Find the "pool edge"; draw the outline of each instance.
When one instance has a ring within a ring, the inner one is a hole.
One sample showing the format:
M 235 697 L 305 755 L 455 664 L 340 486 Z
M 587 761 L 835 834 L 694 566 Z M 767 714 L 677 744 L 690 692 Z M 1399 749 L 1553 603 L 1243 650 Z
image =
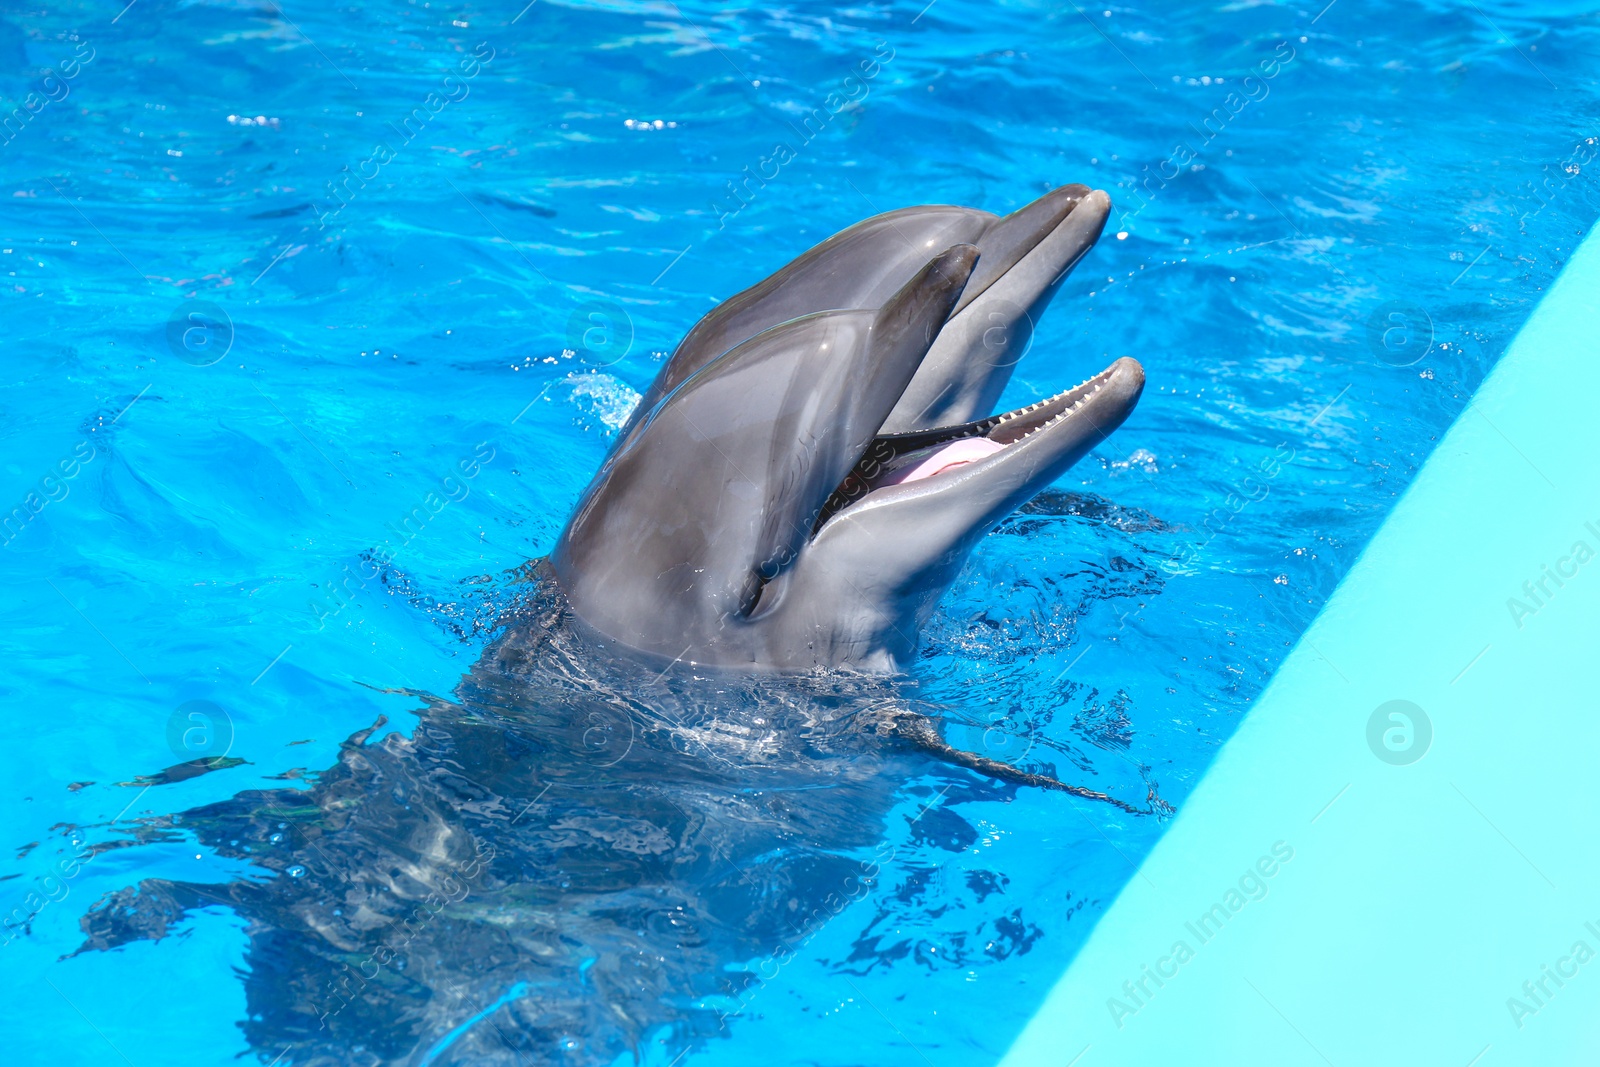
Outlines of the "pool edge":
M 1600 426 L 1583 401 L 1600 395 L 1600 342 L 1584 324 L 1600 322 L 1600 234 L 1591 231 L 1174 820 L 1002 1061 L 1006 1066 L 1232 1062 L 1269 1052 L 1273 1063 L 1562 1063 L 1599 1048 L 1600 964 L 1576 965 L 1574 944 L 1599 948 L 1600 867 L 1562 833 L 1600 812 L 1600 800 L 1585 794 L 1583 756 L 1600 738 L 1578 699 L 1600 682 L 1578 631 L 1600 612 L 1600 566 L 1575 565 L 1571 548 L 1581 539 L 1600 552 L 1600 483 L 1586 457 L 1600 454 Z M 1385 763 L 1368 744 L 1368 720 L 1389 700 L 1415 701 L 1432 722 L 1427 754 L 1411 764 Z M 1548 966 L 1596 977 L 1537 985 Z M 1557 564 L 1576 573 L 1557 587 L 1544 569 Z M 1548 593 L 1531 602 L 1522 585 L 1542 580 Z M 1538 731 L 1515 727 L 1534 708 Z

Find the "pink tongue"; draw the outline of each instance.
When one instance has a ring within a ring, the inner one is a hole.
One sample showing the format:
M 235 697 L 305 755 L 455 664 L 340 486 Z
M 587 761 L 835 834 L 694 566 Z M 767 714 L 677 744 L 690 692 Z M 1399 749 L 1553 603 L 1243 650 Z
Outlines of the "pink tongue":
M 982 459 L 1002 450 L 1005 446 L 981 437 L 971 437 L 955 441 L 933 453 L 919 462 L 894 471 L 883 480 L 879 485 L 896 485 L 928 478 L 945 470 Z

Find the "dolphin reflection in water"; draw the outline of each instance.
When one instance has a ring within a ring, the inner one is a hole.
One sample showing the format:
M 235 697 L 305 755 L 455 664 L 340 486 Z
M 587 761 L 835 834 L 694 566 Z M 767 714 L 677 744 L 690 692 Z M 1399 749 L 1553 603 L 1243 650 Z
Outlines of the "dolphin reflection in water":
M 970 795 L 1002 797 L 1024 785 L 1053 789 L 1141 814 L 1166 810 L 1152 789 L 1136 803 L 953 747 L 901 685 L 925 623 L 975 543 L 1121 425 L 1143 388 L 1139 364 L 1123 359 L 1069 391 L 1010 412 L 989 415 L 1020 353 L 1010 350 L 1105 224 L 1106 194 L 1068 185 L 1005 218 L 951 207 L 902 209 L 846 229 L 701 319 L 662 371 L 579 504 L 551 557 L 526 568 L 520 601 L 450 700 L 426 695 L 411 734 L 365 730 L 342 744 L 337 764 L 296 786 L 247 791 L 218 804 L 140 822 L 127 844 L 191 839 L 256 871 L 220 884 L 150 879 L 104 898 L 82 919 L 86 951 L 163 936 L 192 911 L 221 904 L 247 922 L 245 1038 L 262 1060 L 296 1065 L 609 1064 L 654 1042 L 687 1048 L 719 1034 L 781 962 L 878 878 L 887 818 L 911 781 L 938 768 Z

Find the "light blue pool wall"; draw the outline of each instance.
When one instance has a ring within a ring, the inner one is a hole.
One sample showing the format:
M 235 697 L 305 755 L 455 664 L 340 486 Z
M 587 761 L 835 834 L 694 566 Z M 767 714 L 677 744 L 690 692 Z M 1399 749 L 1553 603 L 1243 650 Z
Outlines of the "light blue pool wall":
M 1600 339 L 1600 238 L 1591 233 L 1220 755 L 1004 1060 L 1006 1067 L 1180 1063 L 1552 1065 L 1591 1063 L 1600 1048 L 1600 857 L 1585 831 L 1599 818 L 1596 631 L 1600 610 Z M 1368 722 L 1380 705 L 1412 701 L 1432 723 L 1432 744 L 1414 763 L 1386 763 L 1368 741 Z

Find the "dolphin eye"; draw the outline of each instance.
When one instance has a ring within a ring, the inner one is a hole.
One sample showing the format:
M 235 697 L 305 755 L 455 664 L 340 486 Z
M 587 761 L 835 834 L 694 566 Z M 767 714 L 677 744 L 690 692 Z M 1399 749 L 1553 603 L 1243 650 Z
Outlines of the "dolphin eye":
M 737 615 L 743 618 L 747 618 L 755 612 L 759 605 L 765 588 L 769 579 L 759 570 L 753 570 L 747 577 L 740 594 Z

